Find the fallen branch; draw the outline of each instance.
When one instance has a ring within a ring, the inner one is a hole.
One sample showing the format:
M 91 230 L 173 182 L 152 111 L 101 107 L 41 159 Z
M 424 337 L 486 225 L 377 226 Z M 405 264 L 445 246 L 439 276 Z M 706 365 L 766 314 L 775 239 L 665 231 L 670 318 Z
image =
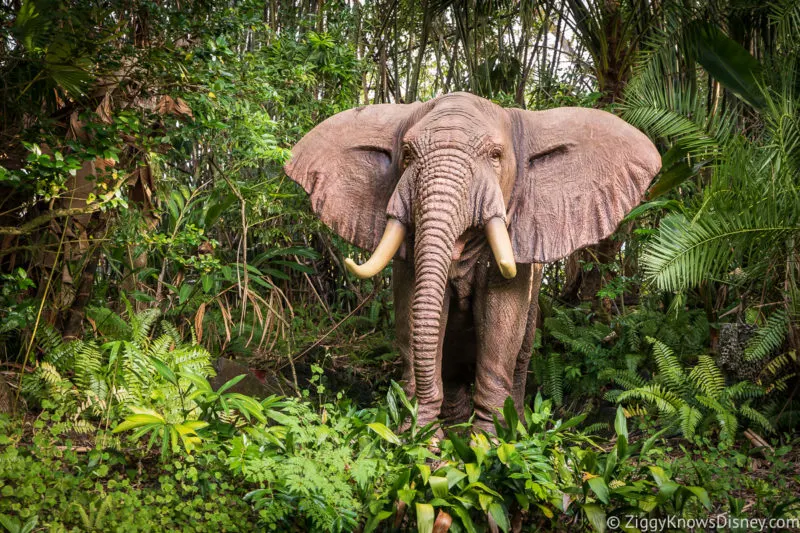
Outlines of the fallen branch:
M 762 453 L 766 450 L 769 450 L 770 453 L 774 453 L 774 448 L 759 435 L 749 429 L 744 431 L 744 434 L 756 448 L 759 448 Z

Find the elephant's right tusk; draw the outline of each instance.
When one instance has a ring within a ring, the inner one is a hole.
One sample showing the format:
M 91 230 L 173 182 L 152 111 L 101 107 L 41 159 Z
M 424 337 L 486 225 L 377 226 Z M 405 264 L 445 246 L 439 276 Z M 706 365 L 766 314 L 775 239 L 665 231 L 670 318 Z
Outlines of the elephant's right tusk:
M 487 222 L 485 226 L 486 235 L 498 266 L 503 277 L 510 279 L 516 277 L 516 264 L 510 239 L 505 223 L 500 217 L 494 217 Z
M 357 277 L 361 279 L 371 278 L 383 270 L 389 263 L 400 247 L 404 240 L 406 235 L 406 228 L 402 223 L 395 219 L 390 218 L 387 223 L 384 233 L 379 243 L 370 259 L 362 265 L 358 265 L 350 258 L 345 259 L 345 264 L 348 270 Z

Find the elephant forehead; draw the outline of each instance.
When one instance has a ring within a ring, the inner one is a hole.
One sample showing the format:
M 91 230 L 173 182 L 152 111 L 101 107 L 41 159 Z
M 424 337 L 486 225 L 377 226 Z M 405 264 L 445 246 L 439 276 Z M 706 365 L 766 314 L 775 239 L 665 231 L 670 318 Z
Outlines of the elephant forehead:
M 469 147 L 477 147 L 489 142 L 501 143 L 504 137 L 503 123 L 500 119 L 502 115 L 502 109 L 485 99 L 466 93 L 454 93 L 437 98 L 430 112 L 411 128 L 407 132 L 403 139 L 406 143 L 422 147 L 444 143 Z

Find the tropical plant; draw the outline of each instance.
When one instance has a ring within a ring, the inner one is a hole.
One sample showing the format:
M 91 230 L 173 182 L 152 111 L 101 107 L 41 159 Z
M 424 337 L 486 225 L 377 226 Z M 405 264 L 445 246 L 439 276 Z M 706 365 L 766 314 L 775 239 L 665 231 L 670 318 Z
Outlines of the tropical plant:
M 96 431 L 100 424 L 106 426 L 133 405 L 146 409 L 153 406 L 166 407 L 169 412 L 176 413 L 186 408 L 186 399 L 176 385 L 176 373 L 190 373 L 194 376 L 209 376 L 214 374 L 209 353 L 195 342 L 185 343 L 174 326 L 165 320 L 160 322 L 161 335 L 155 336 L 159 317 L 158 309 L 148 309 L 135 314 L 131 304 L 125 300 L 128 310 L 129 322 L 107 308 L 90 308 L 89 313 L 100 334 L 98 339 L 65 341 L 52 327 L 43 327 L 39 331 L 37 346 L 44 354 L 36 370 L 23 380 L 23 391 L 28 398 L 45 406 L 58 406 L 73 430 L 84 432 Z
M 710 355 L 699 355 L 694 366 L 684 366 L 669 346 L 655 339 L 647 338 L 653 346 L 653 354 L 658 372 L 649 382 L 631 370 L 607 370 L 602 373 L 604 378 L 610 379 L 623 388 L 607 392 L 605 398 L 628 406 L 635 411 L 637 405 L 644 405 L 656 413 L 667 428 L 678 430 L 688 439 L 711 432 L 715 425 L 718 429 L 720 443 L 727 445 L 732 445 L 742 421 L 748 421 L 761 431 L 774 432 L 774 425 L 751 404 L 753 399 L 765 396 L 764 388 L 746 381 L 728 385 L 724 375 Z

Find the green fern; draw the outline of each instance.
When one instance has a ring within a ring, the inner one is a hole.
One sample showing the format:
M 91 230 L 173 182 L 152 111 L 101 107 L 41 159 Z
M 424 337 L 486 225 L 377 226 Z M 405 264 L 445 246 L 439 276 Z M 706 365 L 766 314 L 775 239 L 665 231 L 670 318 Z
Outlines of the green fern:
M 719 429 L 719 439 L 727 444 L 732 444 L 740 425 L 740 418 L 769 433 L 776 429 L 766 416 L 749 405 L 753 399 L 764 395 L 764 389 L 752 383 L 744 381 L 728 386 L 721 370 L 709 355 L 699 355 L 697 364 L 692 367 L 684 367 L 668 346 L 660 341 L 648 337 L 653 346 L 653 352 L 658 372 L 651 382 L 646 382 L 640 377 L 627 371 L 604 372 L 603 376 L 623 388 L 610 391 L 605 395 L 607 399 L 624 404 L 633 409 L 640 405 L 649 405 L 655 407 L 660 417 L 666 425 L 678 429 L 686 438 L 691 439 L 696 435 L 706 433 L 715 427 Z
M 154 360 L 163 363 L 176 375 L 189 372 L 202 377 L 212 376 L 211 355 L 200 345 L 183 343 L 176 328 L 167 322 L 161 322 L 161 335 L 154 337 L 159 313 L 148 310 L 131 315 L 130 325 L 112 311 L 96 309 L 90 312 L 98 330 L 109 334 L 101 340 L 76 340 L 64 342 L 54 329 L 44 326 L 37 337 L 37 347 L 44 355 L 35 372 L 26 376 L 23 382 L 23 392 L 30 400 L 56 406 L 67 417 L 63 427 L 70 431 L 85 433 L 96 431 L 96 425 L 113 411 L 116 415 L 126 411 L 131 405 L 150 407 L 155 401 L 175 413 L 184 407 L 178 388 L 158 373 Z M 181 378 L 181 385 L 186 389 L 191 385 L 187 379 Z M 126 302 L 129 312 L 133 308 Z
M 756 330 L 755 334 L 748 343 L 745 349 L 744 356 L 747 361 L 754 361 L 762 359 L 779 348 L 782 344 L 788 332 L 789 325 L 786 313 L 783 309 L 778 309 L 768 318 L 766 324 L 762 327 Z

